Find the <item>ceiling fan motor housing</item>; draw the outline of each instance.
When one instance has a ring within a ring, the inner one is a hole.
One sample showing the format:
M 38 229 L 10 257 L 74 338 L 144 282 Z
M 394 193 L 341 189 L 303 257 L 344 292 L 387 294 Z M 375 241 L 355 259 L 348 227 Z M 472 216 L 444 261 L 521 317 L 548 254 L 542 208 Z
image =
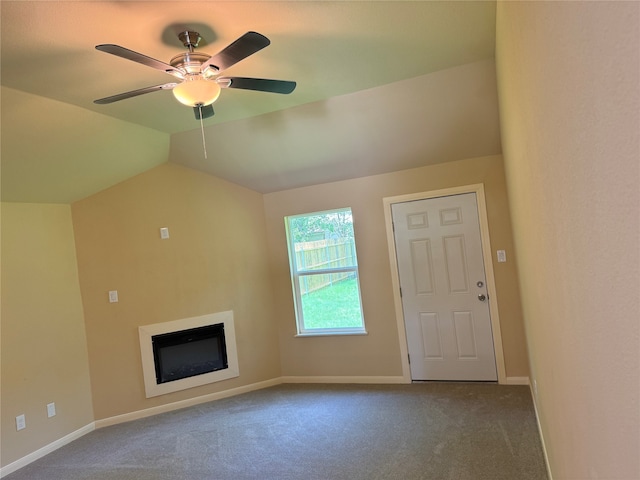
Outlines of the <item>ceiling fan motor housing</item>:
M 189 74 L 197 74 L 202 73 L 206 77 L 211 77 L 218 73 L 218 71 L 214 66 L 209 66 L 201 70 L 201 66 L 212 57 L 208 54 L 200 52 L 184 52 L 173 57 L 170 62 L 170 65 Z

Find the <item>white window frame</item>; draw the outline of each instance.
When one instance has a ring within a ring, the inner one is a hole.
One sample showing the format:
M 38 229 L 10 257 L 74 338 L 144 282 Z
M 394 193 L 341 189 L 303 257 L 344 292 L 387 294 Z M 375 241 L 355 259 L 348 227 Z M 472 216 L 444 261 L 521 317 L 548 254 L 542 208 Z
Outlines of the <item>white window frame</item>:
M 290 220 L 295 218 L 316 216 L 338 212 L 350 211 L 353 219 L 353 213 L 350 207 L 335 209 L 288 216 L 284 218 L 285 224 L 288 251 L 297 329 L 297 336 L 357 335 L 366 335 L 367 333 L 365 326 L 363 307 L 360 285 L 357 254 L 357 250 L 355 244 L 355 231 L 353 250 L 354 248 L 355 265 L 346 267 L 336 267 L 330 268 L 309 270 L 298 266 L 296 260 L 294 239 L 290 233 Z M 302 295 L 300 287 L 302 277 L 306 276 L 331 274 L 348 272 L 354 274 L 358 291 L 358 297 L 360 308 L 360 316 L 361 326 L 357 327 L 311 328 L 306 328 L 304 324 L 304 315 L 302 303 Z

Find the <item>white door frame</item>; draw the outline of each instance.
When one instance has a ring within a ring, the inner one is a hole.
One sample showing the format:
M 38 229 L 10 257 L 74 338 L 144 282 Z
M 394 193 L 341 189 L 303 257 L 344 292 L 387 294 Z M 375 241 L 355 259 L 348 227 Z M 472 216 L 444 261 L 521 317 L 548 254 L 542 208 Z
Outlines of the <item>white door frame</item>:
M 406 383 L 411 383 L 411 377 L 402 302 L 400 294 L 400 286 L 391 208 L 392 204 L 467 193 L 475 193 L 477 200 L 482 248 L 489 304 L 496 364 L 499 384 L 506 384 L 507 382 L 498 309 L 497 295 L 492 260 L 492 255 L 483 183 L 469 185 L 383 198 L 384 212 L 393 290 L 394 306 L 399 338 L 403 378 Z

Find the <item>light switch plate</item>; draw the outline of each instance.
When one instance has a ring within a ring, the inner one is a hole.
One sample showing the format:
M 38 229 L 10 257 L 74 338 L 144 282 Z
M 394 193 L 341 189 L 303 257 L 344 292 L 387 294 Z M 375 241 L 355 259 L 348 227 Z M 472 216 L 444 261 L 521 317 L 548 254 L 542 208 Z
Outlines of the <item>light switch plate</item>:
M 118 292 L 116 291 L 109 291 L 109 302 L 112 303 L 117 303 L 118 301 Z
M 16 430 L 18 431 L 22 430 L 26 428 L 26 419 L 24 414 L 20 414 L 22 415 L 16 416 Z
M 48 418 L 50 418 L 56 415 L 56 411 L 55 404 L 54 402 L 47 404 L 47 414 Z
M 160 228 L 160 235 L 161 239 L 168 239 L 169 237 L 169 232 L 168 227 L 164 227 Z
M 506 262 L 506 254 L 505 250 L 498 250 L 497 253 L 497 260 L 499 263 L 503 263 Z

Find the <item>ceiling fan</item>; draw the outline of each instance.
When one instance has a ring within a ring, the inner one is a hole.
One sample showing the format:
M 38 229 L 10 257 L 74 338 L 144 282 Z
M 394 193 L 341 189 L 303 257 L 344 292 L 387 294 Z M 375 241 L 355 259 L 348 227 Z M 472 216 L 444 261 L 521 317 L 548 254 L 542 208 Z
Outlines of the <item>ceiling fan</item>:
M 140 63 L 176 77 L 180 81 L 147 87 L 95 100 L 95 104 L 107 104 L 161 90 L 171 90 L 178 101 L 193 108 L 197 121 L 214 115 L 212 104 L 218 97 L 222 88 L 232 88 L 286 94 L 292 93 L 296 86 L 296 82 L 290 81 L 240 77 L 220 77 L 222 72 L 235 64 L 269 45 L 269 38 L 252 31 L 246 33 L 215 55 L 194 51 L 201 39 L 200 33 L 193 31 L 183 31 L 177 35 L 188 50 L 175 56 L 167 63 L 163 62 L 114 44 L 103 44 L 95 46 L 97 50 Z

